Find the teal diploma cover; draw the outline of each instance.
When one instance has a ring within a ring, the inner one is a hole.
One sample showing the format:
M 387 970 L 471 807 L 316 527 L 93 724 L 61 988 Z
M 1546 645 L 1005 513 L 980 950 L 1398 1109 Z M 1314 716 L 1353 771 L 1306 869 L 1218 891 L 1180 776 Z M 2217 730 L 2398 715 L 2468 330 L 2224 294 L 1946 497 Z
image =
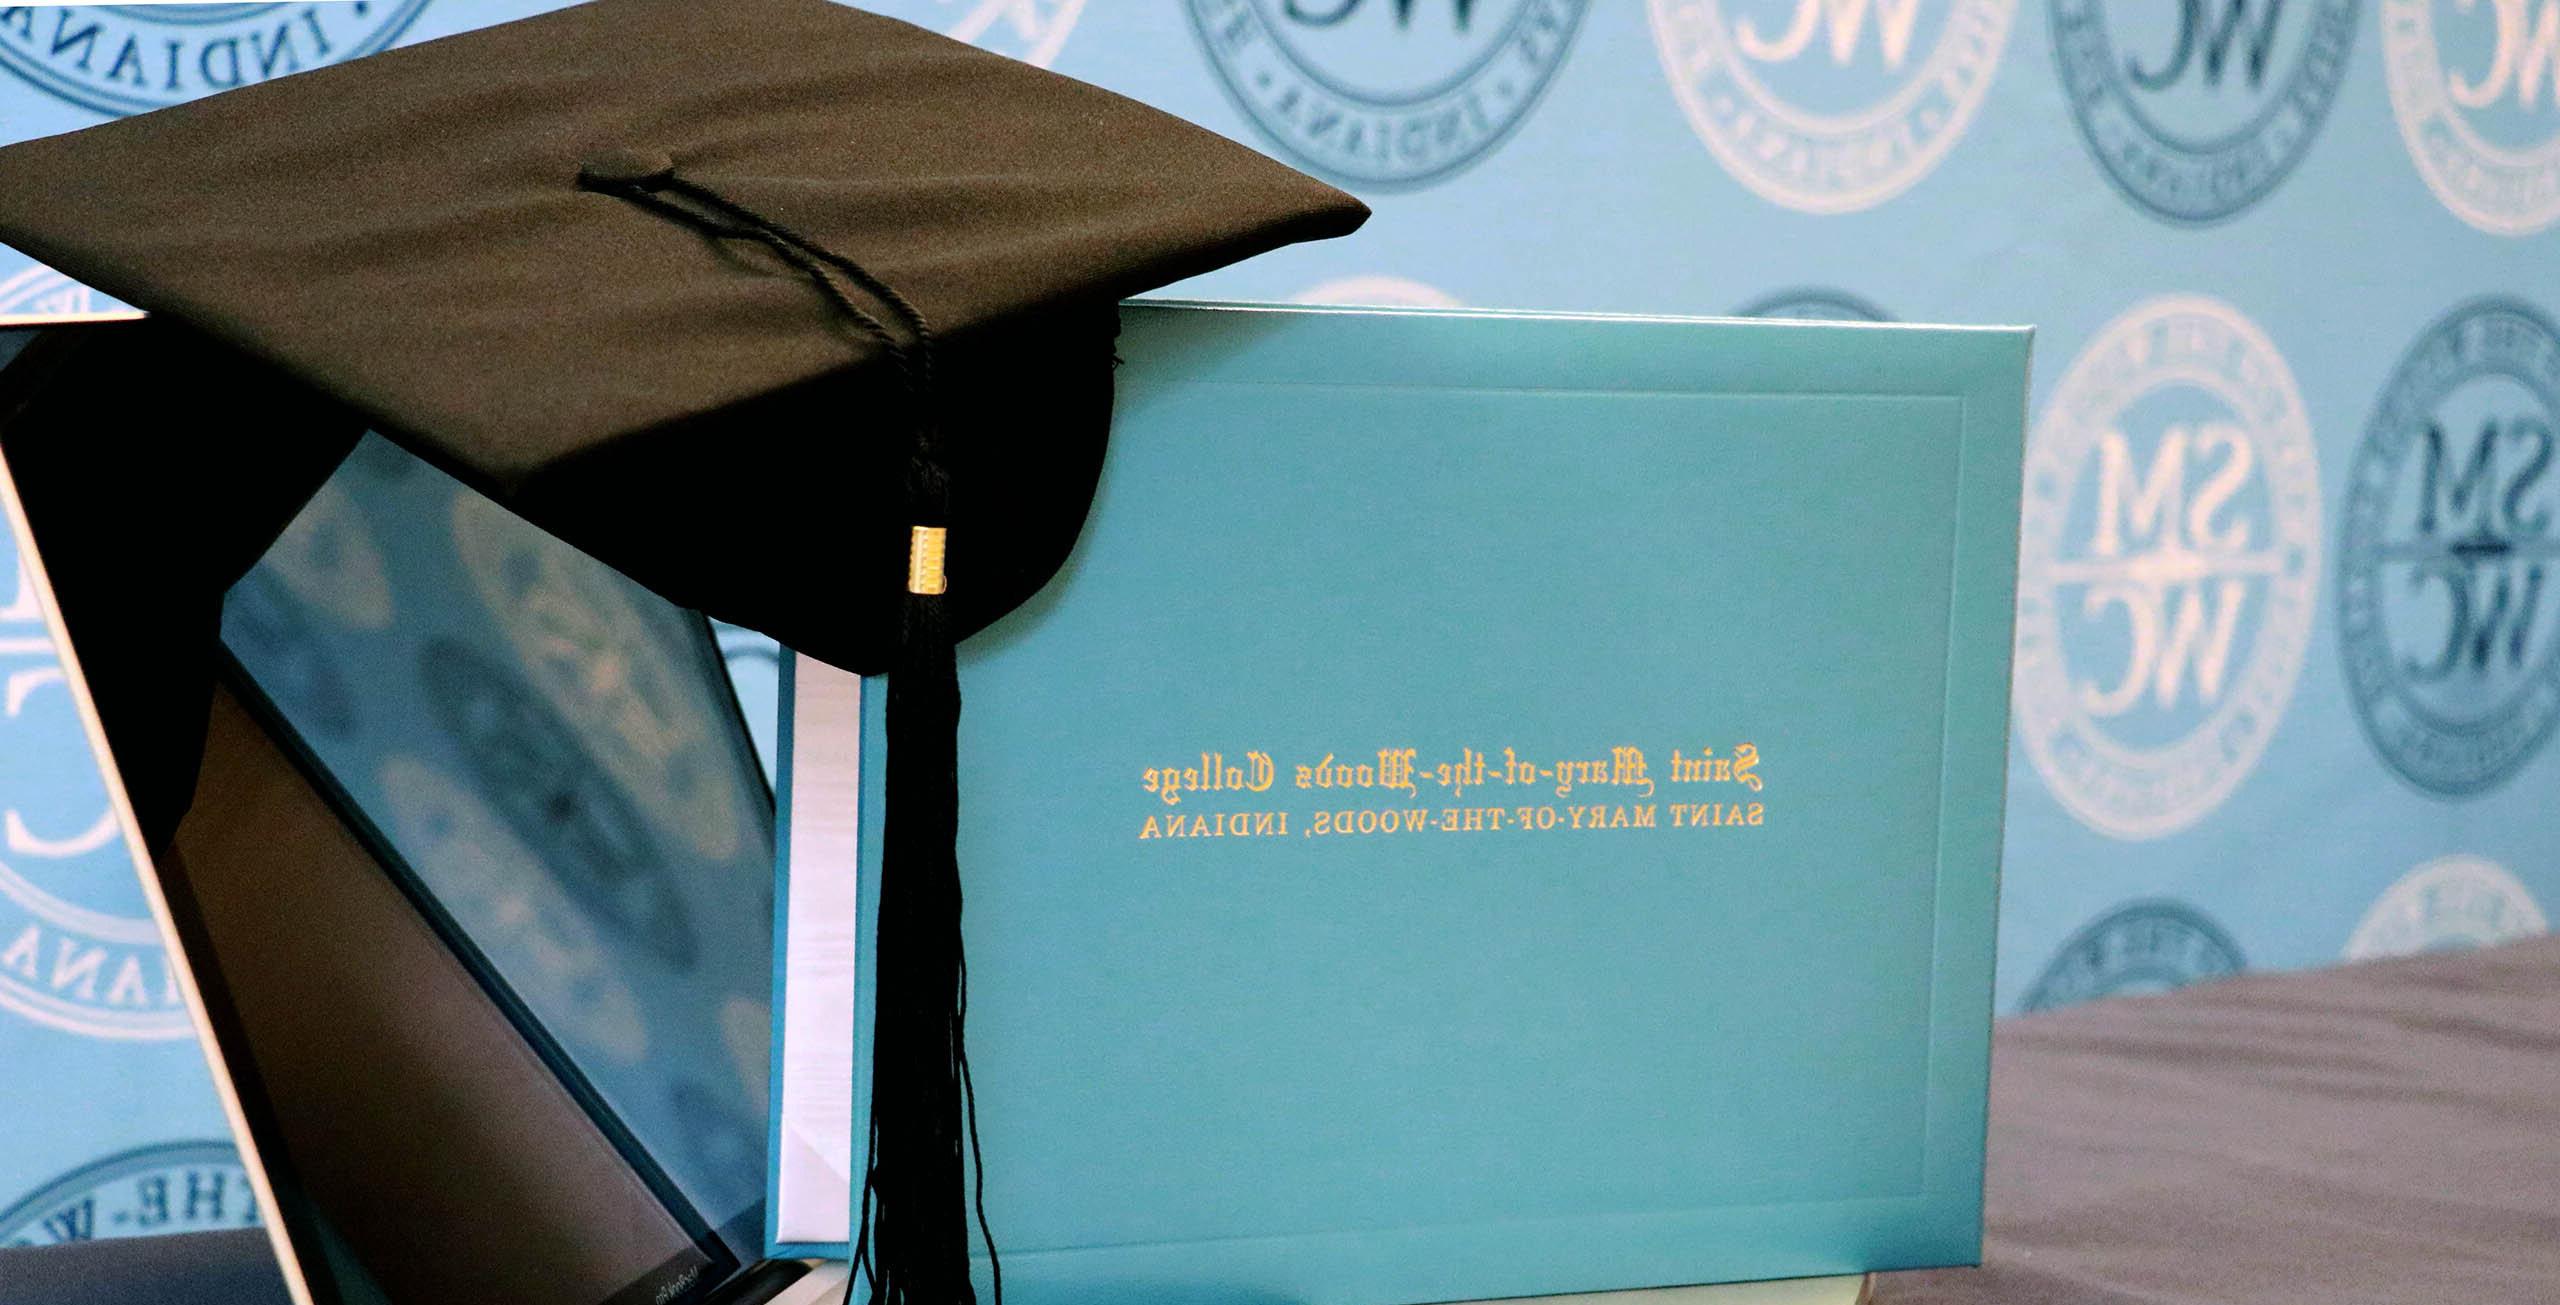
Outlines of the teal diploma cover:
M 1011 1304 L 1382 1305 L 1971 1263 L 1977 1254 L 2028 332 L 1998 329 L 1143 304 L 1126 308 L 1117 416 L 1096 505 L 1068 566 L 1033 602 L 962 648 L 961 823 L 971 1051 L 989 1215 Z M 866 920 L 880 845 L 881 694 L 803 659 L 794 685 L 785 906 L 818 874 L 852 875 Z M 868 1004 L 867 924 L 849 949 L 854 1008 Z M 819 865 L 812 819 L 843 823 L 836 866 Z M 857 1018 L 851 1065 L 870 1063 Z

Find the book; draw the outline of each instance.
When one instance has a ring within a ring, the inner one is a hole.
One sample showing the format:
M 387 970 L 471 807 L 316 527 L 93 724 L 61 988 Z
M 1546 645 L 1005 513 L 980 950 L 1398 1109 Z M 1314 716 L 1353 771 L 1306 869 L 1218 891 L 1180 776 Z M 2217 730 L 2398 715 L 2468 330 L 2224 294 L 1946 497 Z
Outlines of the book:
M 1010 1300 L 1038 1305 L 1128 1294 L 1367 1305 L 1847 1274 L 1976 1259 L 2028 332 L 2020 330 L 1495 313 L 1135 304 L 1125 310 L 1117 417 L 1093 512 L 1063 572 L 1023 609 L 963 646 L 960 794 L 971 1052 L 987 1211 Z M 880 853 L 883 692 L 804 657 L 787 686 L 777 919 L 776 1157 L 767 1228 L 774 1251 L 842 1255 L 867 1079 L 868 936 Z

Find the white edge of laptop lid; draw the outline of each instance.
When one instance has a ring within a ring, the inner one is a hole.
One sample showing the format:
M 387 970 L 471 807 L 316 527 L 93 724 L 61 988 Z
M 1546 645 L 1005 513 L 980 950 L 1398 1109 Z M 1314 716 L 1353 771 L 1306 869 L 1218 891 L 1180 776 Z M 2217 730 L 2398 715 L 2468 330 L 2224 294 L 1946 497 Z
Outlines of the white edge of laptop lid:
M 5 457 L 0 457 L 0 502 L 19 547 L 21 564 L 36 595 L 83 729 L 184 1002 L 213 1085 L 258 1204 L 265 1235 L 295 1305 L 315 1305 L 308 1283 L 289 1239 L 267 1171 L 247 1124 L 227 1061 L 215 1037 L 186 951 L 181 943 L 152 856 L 143 841 L 122 778 L 109 749 L 87 682 L 64 626 L 50 581 Z M 0 315 L 0 329 L 47 328 L 139 320 L 144 313 L 126 311 L 73 314 Z

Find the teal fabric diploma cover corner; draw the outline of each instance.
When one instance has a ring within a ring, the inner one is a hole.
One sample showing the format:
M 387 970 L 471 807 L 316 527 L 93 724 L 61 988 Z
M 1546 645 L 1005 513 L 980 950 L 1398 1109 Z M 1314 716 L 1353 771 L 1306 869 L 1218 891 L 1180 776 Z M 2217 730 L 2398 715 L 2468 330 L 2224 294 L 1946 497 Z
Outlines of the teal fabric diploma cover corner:
M 962 648 L 961 807 L 971 1049 L 990 1215 L 1011 1304 L 1382 1305 L 1971 1263 L 1977 1255 L 2028 332 L 2024 330 L 1135 303 L 1126 309 L 1117 417 L 1096 506 L 1066 570 L 1026 607 Z M 832 723 L 796 709 L 787 886 L 859 867 L 858 909 L 868 918 L 879 847 L 882 694 L 804 660 L 792 693 L 802 709 L 822 676 Z M 830 751 L 859 826 L 820 867 L 807 831 L 811 729 L 861 732 Z M 854 1009 L 868 1005 L 867 941 L 855 948 Z M 850 1064 L 870 1062 L 858 1017 Z

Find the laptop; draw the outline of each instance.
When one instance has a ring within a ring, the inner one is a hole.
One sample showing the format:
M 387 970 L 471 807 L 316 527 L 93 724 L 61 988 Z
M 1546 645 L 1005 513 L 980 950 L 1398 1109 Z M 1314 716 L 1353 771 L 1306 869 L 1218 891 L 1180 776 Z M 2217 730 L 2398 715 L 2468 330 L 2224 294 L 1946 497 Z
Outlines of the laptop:
M 82 713 L 258 1196 L 282 1292 L 296 1302 L 522 1301 L 578 1305 L 788 1305 L 840 1295 L 844 1270 L 764 1257 L 774 824 L 771 785 L 729 667 L 754 687 L 771 650 L 669 604 L 371 435 L 224 603 L 223 658 L 195 803 L 165 855 L 146 854 L 84 685 Z M 0 398 L 32 384 L 27 359 L 105 343 L 135 315 L 0 320 Z M 92 1262 L 75 1275 L 112 1299 L 154 1299 Z M 0 474 L 13 526 L 27 537 L 16 489 Z M 52 631 L 76 686 L 76 663 L 57 622 Z M 134 1255 L 165 1279 L 172 1257 Z

